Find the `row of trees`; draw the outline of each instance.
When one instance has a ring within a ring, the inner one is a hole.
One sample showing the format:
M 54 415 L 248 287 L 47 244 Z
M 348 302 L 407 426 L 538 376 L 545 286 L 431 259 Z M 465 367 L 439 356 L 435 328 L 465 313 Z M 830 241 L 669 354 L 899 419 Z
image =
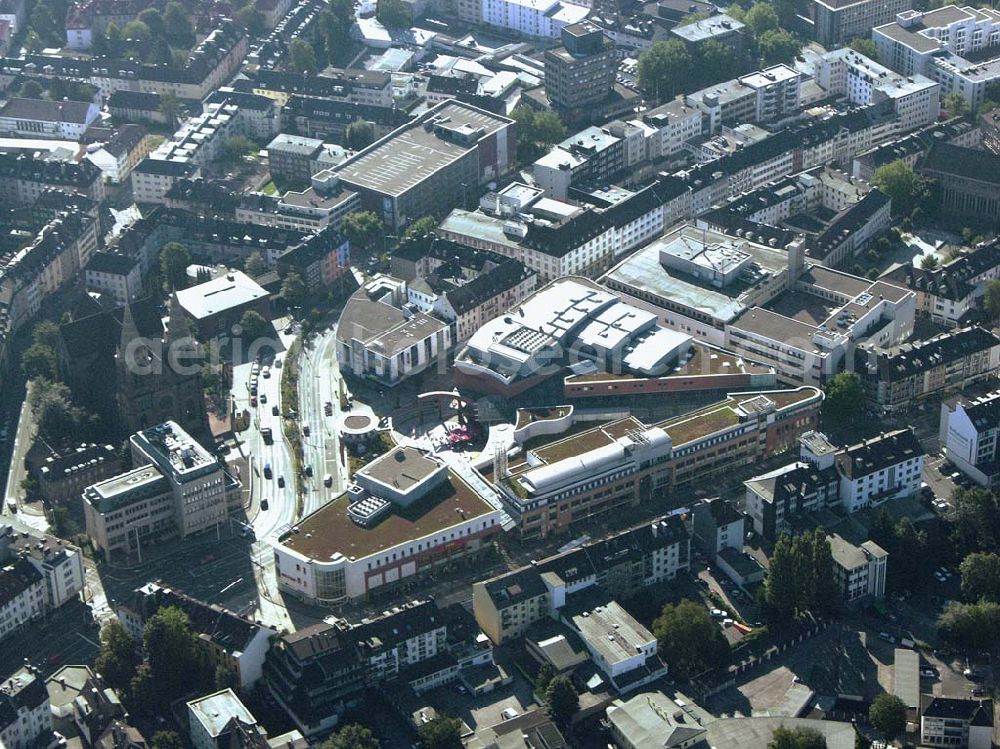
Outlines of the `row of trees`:
M 737 59 L 729 46 L 715 40 L 709 40 L 693 50 L 679 40 L 658 41 L 639 56 L 638 65 L 639 84 L 656 100 L 664 100 L 732 78 L 747 68 L 792 62 L 802 46 L 795 37 L 783 28 L 779 10 L 783 7 L 790 8 L 789 4 L 758 2 L 746 11 L 736 4 L 726 12 L 745 24 L 749 32 L 746 42 L 745 59 Z M 794 17 L 794 10 L 787 11 Z
M 830 542 L 824 531 L 818 528 L 811 532 L 806 532 L 791 538 L 785 534 L 780 535 L 775 544 L 770 560 L 770 567 L 764 589 L 764 599 L 769 615 L 777 621 L 788 621 L 800 614 L 808 612 L 829 612 L 840 598 L 833 576 L 833 563 Z
M 95 55 L 122 58 L 138 59 L 148 63 L 184 66 L 188 59 L 188 51 L 195 43 L 195 31 L 189 15 L 180 3 L 171 0 L 165 7 L 163 12 L 155 8 L 146 8 L 133 20 L 120 27 L 113 22 L 96 29 L 92 36 L 92 51 Z
M 323 8 L 312 27 L 308 39 L 294 38 L 289 46 L 289 65 L 293 71 L 304 73 L 315 73 L 331 64 L 335 64 L 343 53 L 351 48 L 350 29 L 354 19 L 354 10 L 352 0 L 333 0 Z M 383 3 L 379 2 L 380 13 Z
M 53 77 L 44 80 L 45 86 L 37 79 L 29 79 L 24 82 L 18 91 L 18 95 L 25 98 L 32 98 L 36 99 L 46 97 L 51 100 L 56 101 L 67 99 L 71 101 L 92 102 L 98 90 L 90 84 Z

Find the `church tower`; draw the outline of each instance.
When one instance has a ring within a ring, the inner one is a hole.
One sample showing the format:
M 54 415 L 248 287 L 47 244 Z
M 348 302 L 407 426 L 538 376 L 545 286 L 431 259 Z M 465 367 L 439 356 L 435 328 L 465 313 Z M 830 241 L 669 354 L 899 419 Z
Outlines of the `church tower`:
M 171 419 L 204 445 L 211 446 L 212 440 L 205 406 L 198 350 L 175 294 L 171 294 L 168 317 L 163 339 L 144 339 L 139 336 L 129 304 L 125 305 L 120 339 L 116 355 L 117 389 L 118 407 L 123 427 L 130 434 Z

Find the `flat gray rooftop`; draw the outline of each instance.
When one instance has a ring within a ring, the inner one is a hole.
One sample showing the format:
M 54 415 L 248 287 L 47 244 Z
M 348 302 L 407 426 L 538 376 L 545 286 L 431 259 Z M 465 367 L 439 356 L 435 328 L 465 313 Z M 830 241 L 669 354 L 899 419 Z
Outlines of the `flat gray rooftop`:
M 476 144 L 464 145 L 441 138 L 432 128 L 429 132 L 424 126 L 428 118 L 424 118 L 395 131 L 385 138 L 373 144 L 336 169 L 341 178 L 348 183 L 390 195 L 401 195 L 416 186 L 430 175 L 458 160 L 472 149 Z M 485 111 L 452 102 L 427 114 L 449 119 L 444 125 L 452 130 L 466 126 L 472 129 L 483 128 L 482 138 L 507 125 L 506 120 Z

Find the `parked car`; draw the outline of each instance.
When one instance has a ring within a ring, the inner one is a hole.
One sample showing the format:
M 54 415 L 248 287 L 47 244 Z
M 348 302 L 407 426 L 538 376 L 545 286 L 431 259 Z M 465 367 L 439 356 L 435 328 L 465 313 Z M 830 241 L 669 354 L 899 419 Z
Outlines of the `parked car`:
M 277 484 L 279 488 L 284 488 L 285 484 L 285 480 L 283 476 L 278 476 L 277 480 Z
M 879 638 L 889 643 L 895 644 L 896 640 L 895 637 L 886 632 L 882 632 L 879 634 Z

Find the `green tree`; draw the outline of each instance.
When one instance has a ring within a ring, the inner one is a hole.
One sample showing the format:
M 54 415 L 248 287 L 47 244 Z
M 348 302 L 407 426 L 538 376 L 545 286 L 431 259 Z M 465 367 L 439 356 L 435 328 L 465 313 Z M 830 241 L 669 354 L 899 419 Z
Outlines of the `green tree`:
M 26 34 L 24 46 L 28 53 L 36 53 L 42 50 L 45 45 L 37 32 L 32 30 Z
M 172 45 L 186 48 L 192 46 L 194 39 L 194 29 L 189 14 L 181 3 L 172 0 L 166 4 L 163 14 L 164 24 L 167 36 Z
M 32 342 L 38 344 L 50 347 L 54 349 L 58 347 L 59 341 L 61 336 L 59 327 L 55 322 L 44 320 L 37 323 L 32 330 Z
M 254 278 L 261 276 L 266 272 L 266 265 L 260 252 L 255 251 L 248 256 L 244 264 L 245 273 Z
M 308 42 L 300 38 L 294 38 L 289 46 L 289 57 L 292 70 L 302 73 L 317 73 L 317 60 L 315 51 L 312 45 Z
M 37 99 L 42 98 L 44 91 L 42 87 L 37 81 L 29 79 L 23 83 L 19 91 L 19 96 L 25 98 Z
M 162 247 L 160 254 L 160 270 L 168 288 L 175 290 L 182 289 L 187 286 L 187 268 L 191 263 L 191 255 L 183 245 L 175 242 L 169 242 Z
M 851 42 L 850 47 L 851 49 L 876 62 L 878 61 L 878 54 L 876 45 L 871 39 L 863 37 L 858 37 Z
M 566 137 L 566 127 L 554 112 L 538 112 L 528 106 L 522 105 L 515 108 L 511 115 L 517 122 L 517 138 L 518 158 L 523 163 L 530 163 L 537 159 L 541 154 L 547 151 L 549 146 L 562 140 Z
M 549 663 L 545 662 L 540 667 L 535 679 L 535 687 L 537 692 L 541 694 L 545 693 L 552 679 L 556 676 L 556 672 L 553 666 Z
M 869 710 L 869 718 L 873 726 L 887 741 L 891 741 L 904 732 L 906 725 L 907 708 L 905 703 L 897 696 L 884 693 L 877 696 L 873 701 Z
M 832 551 L 829 539 L 823 529 L 817 528 L 814 532 L 811 553 L 811 584 L 810 589 L 812 610 L 818 612 L 829 612 L 834 608 L 839 599 L 838 590 L 834 579 Z
M 775 543 L 764 588 L 766 605 L 777 620 L 787 620 L 794 616 L 797 608 L 798 588 L 795 562 L 792 541 L 786 534 L 780 534 Z
M 341 229 L 352 247 L 368 249 L 383 232 L 383 226 L 377 215 L 373 211 L 351 212 L 345 216 L 342 222 Z
M 191 628 L 187 614 L 179 608 L 171 606 L 160 609 L 146 622 L 143 632 L 144 650 L 159 704 L 167 705 L 205 682 L 205 661 L 196 636 Z
M 270 325 L 267 321 L 260 313 L 255 310 L 248 310 L 241 316 L 239 324 L 242 330 L 241 335 L 241 339 L 245 342 L 250 342 L 264 338 L 270 333 Z
M 95 663 L 95 670 L 102 675 L 110 686 L 121 691 L 127 691 L 141 662 L 141 654 L 137 643 L 127 632 L 117 619 L 112 619 L 102 627 L 100 637 L 100 650 Z
M 292 271 L 287 275 L 282 284 L 280 293 L 285 302 L 291 306 L 300 306 L 304 300 L 307 292 L 307 287 L 301 275 Z
M 692 58 L 683 42 L 676 40 L 664 41 L 657 41 L 647 50 L 640 54 L 638 61 L 638 81 L 641 87 L 653 96 L 656 101 L 669 99 L 688 90 L 695 75 Z
M 403 236 L 407 238 L 417 238 L 433 232 L 438 226 L 437 220 L 432 216 L 424 216 L 414 221 L 407 229 Z
M 817 730 L 803 727 L 791 728 L 780 726 L 774 731 L 766 749 L 826 749 L 826 740 L 823 734 Z
M 139 13 L 138 20 L 146 25 L 151 35 L 158 37 L 164 37 L 166 34 L 166 25 L 162 13 L 156 8 L 147 8 Z
M 920 268 L 927 270 L 934 270 L 939 266 L 940 262 L 937 256 L 933 254 L 926 254 L 921 257 L 920 264 Z
M 184 743 L 179 734 L 173 731 L 157 731 L 152 737 L 150 744 L 153 749 L 184 749 Z
M 983 304 L 985 309 L 994 321 L 1000 321 L 1000 279 L 993 279 L 987 283 L 984 289 Z
M 982 650 L 994 646 L 1000 634 L 1000 604 L 986 601 L 972 604 L 952 603 L 942 612 L 937 621 L 939 633 L 949 642 L 964 648 L 975 650 Z
M 758 46 L 762 62 L 766 66 L 778 64 L 791 64 L 802 47 L 792 34 L 782 29 L 773 29 L 763 33 L 759 39 Z
M 349 125 L 345 131 L 344 140 L 344 144 L 346 148 L 357 151 L 366 147 L 375 141 L 376 133 L 374 124 L 368 121 L 359 119 Z
M 381 24 L 387 28 L 407 28 L 412 24 L 412 19 L 409 11 L 406 5 L 400 0 L 378 0 L 377 5 L 377 18 Z
M 997 548 L 1000 537 L 1000 505 L 996 494 L 985 489 L 977 487 L 969 489 L 960 488 L 953 493 L 952 502 L 954 509 L 952 516 L 952 541 L 960 556 L 964 556 L 975 551 L 990 551 Z
M 755 37 L 760 37 L 765 33 L 779 28 L 779 19 L 777 14 L 773 7 L 769 3 L 761 2 L 757 2 L 746 12 L 745 23 Z
M 901 216 L 910 214 L 922 190 L 922 185 L 921 181 L 912 168 L 902 160 L 896 160 L 876 169 L 872 179 L 872 183 L 891 198 L 893 213 Z
M 962 93 L 954 92 L 945 96 L 942 103 L 943 109 L 952 117 L 960 117 L 970 114 L 970 109 L 969 105 Z
M 714 39 L 710 39 L 701 45 L 698 57 L 699 75 L 703 84 L 708 85 L 730 79 L 735 75 L 737 66 L 736 61 L 731 48 Z
M 380 743 L 368 727 L 355 723 L 346 725 L 334 733 L 325 741 L 321 744 L 319 749 L 380 749 Z
M 35 342 L 22 354 L 22 368 L 25 375 L 29 380 L 40 377 L 50 380 L 56 380 L 58 372 L 56 351 L 52 348 Z
M 153 715 L 162 711 L 164 703 L 162 694 L 159 689 L 151 667 L 148 662 L 142 662 L 131 681 L 128 692 L 131 696 L 130 705 L 137 711 L 145 715 Z
M 545 702 L 550 715 L 555 722 L 560 725 L 567 725 L 579 709 L 579 699 L 577 691 L 568 677 L 563 675 L 552 678 L 545 692 Z
M 127 44 L 134 49 L 140 50 L 148 46 L 152 38 L 151 32 L 148 26 L 140 20 L 134 20 L 127 23 L 123 29 L 123 34 Z
M 669 604 L 664 607 L 660 615 L 653 623 L 653 632 L 658 641 L 660 655 L 668 664 L 673 673 L 682 678 L 692 677 L 707 670 L 725 666 L 730 660 L 730 646 L 717 625 L 712 621 L 704 607 L 687 598 L 675 605 Z
M 170 127 L 174 126 L 184 110 L 184 106 L 178 96 L 171 92 L 165 94 L 161 94 L 158 111 L 166 117 Z
M 820 410 L 825 426 L 828 422 L 831 427 L 838 429 L 856 424 L 858 419 L 863 415 L 865 404 L 865 394 L 861 379 L 855 372 L 840 372 L 828 381 L 824 389 L 824 399 Z
M 463 749 L 463 744 L 461 736 L 462 730 L 462 725 L 460 721 L 454 718 L 440 714 L 418 727 L 418 736 L 425 749 Z
M 267 30 L 266 23 L 266 19 L 263 13 L 253 5 L 248 5 L 236 11 L 235 15 L 236 19 L 251 36 L 255 37 L 263 35 Z
M 976 602 L 984 600 L 996 603 L 1000 601 L 1000 555 L 989 552 L 976 552 L 965 557 L 960 566 L 962 595 L 968 602 Z
M 248 138 L 242 135 L 234 135 L 226 138 L 222 143 L 221 152 L 221 161 L 231 164 L 239 164 L 243 158 L 254 153 L 257 149 L 256 144 Z
M 92 425 L 92 418 L 81 409 L 73 404 L 69 389 L 65 384 L 51 381 L 44 378 L 38 378 L 35 382 L 29 400 L 29 406 L 41 436 L 47 440 L 58 442 L 70 438 L 79 439 L 81 430 L 88 430 Z

